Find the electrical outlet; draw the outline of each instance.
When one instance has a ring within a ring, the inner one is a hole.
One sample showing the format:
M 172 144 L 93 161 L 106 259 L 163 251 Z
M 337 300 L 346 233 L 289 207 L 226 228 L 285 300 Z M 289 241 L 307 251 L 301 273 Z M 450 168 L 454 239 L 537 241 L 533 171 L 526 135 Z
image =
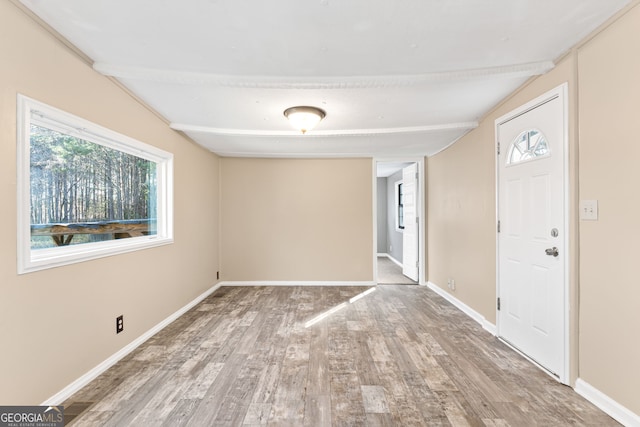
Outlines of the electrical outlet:
M 391 246 L 390 244 L 389 249 L 390 252 L 393 251 L 392 244 Z
M 123 315 L 121 315 L 116 318 L 116 333 L 119 334 L 119 333 L 123 332 L 124 328 L 123 317 Z
M 451 290 L 455 290 L 455 280 L 451 278 L 448 278 L 447 281 L 447 287 Z
M 580 220 L 589 220 L 598 221 L 598 200 L 582 200 L 580 203 Z
M 220 278 L 220 273 L 221 272 L 217 271 L 217 275 L 215 276 L 217 276 L 217 280 L 221 279 Z

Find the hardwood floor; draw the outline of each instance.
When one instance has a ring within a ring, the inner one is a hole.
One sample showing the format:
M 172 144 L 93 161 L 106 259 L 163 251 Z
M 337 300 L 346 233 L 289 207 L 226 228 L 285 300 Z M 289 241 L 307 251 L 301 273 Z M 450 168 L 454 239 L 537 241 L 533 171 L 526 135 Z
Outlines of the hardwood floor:
M 350 304 L 349 299 L 368 289 L 360 287 L 223 287 L 151 339 L 65 402 L 65 411 L 74 426 L 256 426 L 261 425 L 290 426 L 559 426 L 563 425 L 602 426 L 619 424 L 568 388 L 563 386 L 515 353 L 429 289 L 413 285 L 380 285 L 371 293 Z M 315 323 L 309 322 L 332 307 L 338 310 Z

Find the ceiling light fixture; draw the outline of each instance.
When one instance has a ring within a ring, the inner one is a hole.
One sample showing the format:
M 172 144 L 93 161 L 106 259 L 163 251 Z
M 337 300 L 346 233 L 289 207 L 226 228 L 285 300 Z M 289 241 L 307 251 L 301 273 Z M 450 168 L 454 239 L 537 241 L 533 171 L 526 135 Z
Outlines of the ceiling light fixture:
M 297 106 L 288 108 L 284 111 L 284 115 L 289 121 L 292 126 L 304 134 L 315 127 L 326 115 L 324 111 L 318 108 L 309 106 Z

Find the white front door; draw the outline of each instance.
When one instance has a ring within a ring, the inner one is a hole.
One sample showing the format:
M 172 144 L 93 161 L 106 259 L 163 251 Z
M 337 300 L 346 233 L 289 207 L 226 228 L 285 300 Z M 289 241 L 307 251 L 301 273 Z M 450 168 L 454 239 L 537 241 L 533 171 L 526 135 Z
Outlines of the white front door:
M 566 294 L 567 229 L 565 172 L 566 158 L 566 84 L 495 122 L 499 149 L 498 162 L 498 215 L 499 223 L 498 246 L 498 335 L 561 380 L 566 383 L 566 341 L 567 337 L 566 316 Z
M 413 280 L 418 281 L 419 272 L 418 265 L 419 240 L 418 229 L 417 206 L 418 182 L 418 168 L 416 163 L 403 168 L 402 195 L 403 215 L 404 219 L 403 240 L 403 274 Z

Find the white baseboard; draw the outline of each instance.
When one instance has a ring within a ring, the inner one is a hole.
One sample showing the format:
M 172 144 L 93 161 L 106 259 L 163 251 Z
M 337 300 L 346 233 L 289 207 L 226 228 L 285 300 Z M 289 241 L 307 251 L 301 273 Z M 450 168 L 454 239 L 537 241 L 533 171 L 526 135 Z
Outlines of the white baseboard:
M 427 283 L 427 287 L 432 290 L 452 304 L 478 323 L 486 330 L 494 336 L 497 334 L 497 329 L 495 325 L 486 320 L 486 318 L 476 311 L 441 288 L 429 281 Z
M 377 284 L 373 281 L 224 281 L 219 283 L 220 286 L 374 286 Z
M 483 328 L 494 336 L 497 336 L 497 326 L 494 324 L 486 320 L 486 317 L 482 325 Z
M 580 378 L 578 378 L 575 387 L 575 391 L 589 401 L 620 423 L 628 427 L 640 427 L 640 415 L 634 413 Z
M 42 406 L 56 406 L 61 404 L 72 395 L 97 377 L 134 350 L 150 338 L 188 311 L 218 289 L 222 285 L 218 283 L 172 314 L 150 329 L 123 348 L 70 384 L 53 396 L 41 403 Z

